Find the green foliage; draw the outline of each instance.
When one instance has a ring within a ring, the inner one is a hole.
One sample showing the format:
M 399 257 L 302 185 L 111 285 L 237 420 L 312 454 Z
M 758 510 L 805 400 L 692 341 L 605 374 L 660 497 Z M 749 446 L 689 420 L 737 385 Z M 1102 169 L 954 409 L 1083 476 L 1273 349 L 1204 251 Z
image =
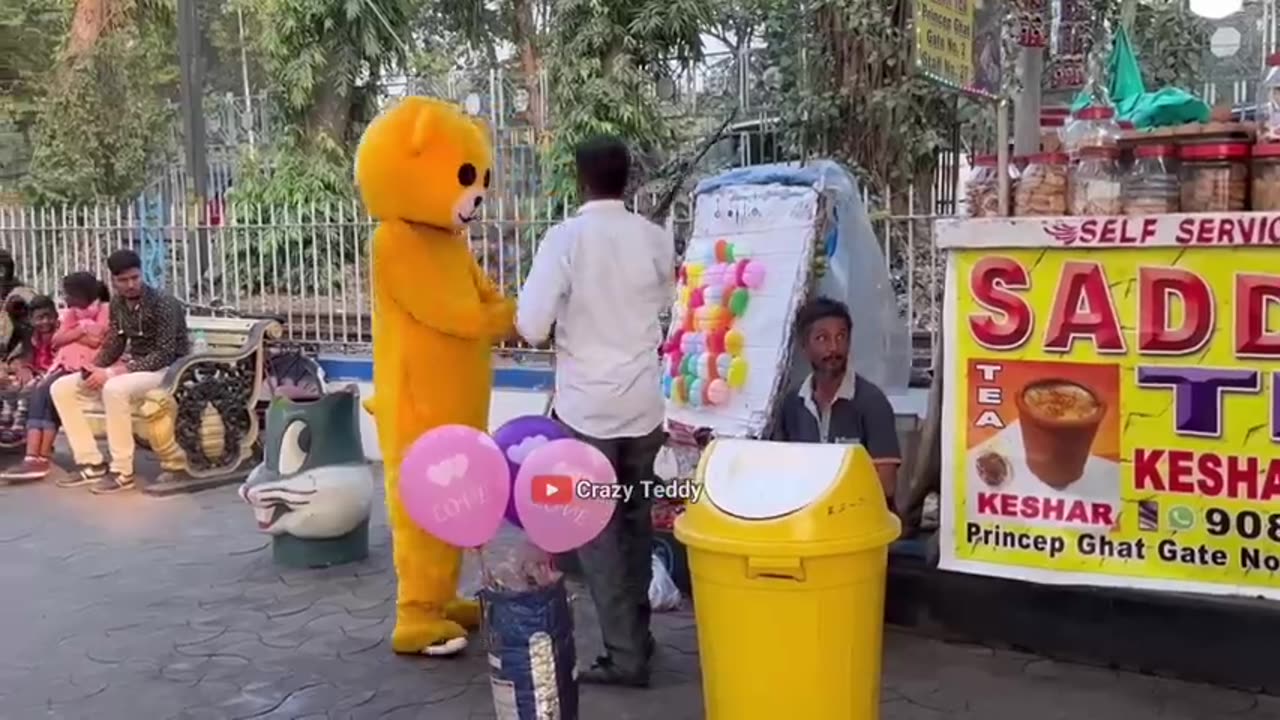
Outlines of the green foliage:
M 129 201 L 142 189 L 149 172 L 167 156 L 173 116 L 170 102 L 177 74 L 171 59 L 175 52 L 172 28 L 145 22 L 121 26 L 100 37 L 84 57 L 64 66 L 45 81 L 49 84 L 34 131 L 35 149 L 23 189 L 31 200 L 42 203 L 79 203 Z
M 1209 33 L 1208 23 L 1185 8 L 1181 2 L 1163 0 L 1137 4 L 1131 35 L 1133 45 L 1143 72 L 1143 80 L 1148 91 L 1154 91 L 1167 86 L 1177 87 L 1196 92 L 1200 81 L 1204 51 L 1208 47 Z
M 701 57 L 701 32 L 711 17 L 709 0 L 557 0 L 548 56 L 553 131 L 547 156 L 551 194 L 558 200 L 570 202 L 576 193 L 573 183 L 572 152 L 577 143 L 594 134 L 615 134 L 627 139 L 642 156 L 658 155 L 671 148 L 677 140 L 671 120 L 664 114 L 652 87 L 657 76 L 669 71 L 670 64 L 689 65 Z
M 30 134 L 39 116 L 39 105 L 44 95 L 46 75 L 55 64 L 58 48 L 66 32 L 71 14 L 71 0 L 0 0 L 0 182 L 24 173 L 31 154 Z
M 255 39 L 256 49 L 264 57 L 272 88 L 283 101 L 286 120 L 310 139 L 325 134 L 332 143 L 345 144 L 354 141 L 355 126 L 370 113 L 376 85 L 387 72 L 405 68 L 412 45 L 412 16 L 416 0 L 238 0 L 246 14 L 254 14 L 254 24 L 261 32 Z
M 764 26 L 770 64 L 780 69 L 783 118 L 787 126 L 794 129 L 801 153 L 819 153 L 839 159 L 865 175 L 875 188 L 901 187 L 930 172 L 955 116 L 955 104 L 948 92 L 914 72 L 911 65 L 912 38 L 908 30 L 909 4 L 895 0 L 819 0 L 805 8 L 790 0 L 775 0 L 765 11 Z
M 351 174 L 351 157 L 343 147 L 322 137 L 305 142 L 292 136 L 263 152 L 243 155 L 229 199 L 236 223 L 246 229 L 238 234 L 232 250 L 241 257 L 227 266 L 242 269 L 237 281 L 243 293 L 281 293 L 314 294 L 317 284 L 335 288 L 341 279 L 342 268 L 333 265 L 342 257 L 351 264 L 360 252 L 361 237 L 348 230 L 356 215 L 356 200 Z

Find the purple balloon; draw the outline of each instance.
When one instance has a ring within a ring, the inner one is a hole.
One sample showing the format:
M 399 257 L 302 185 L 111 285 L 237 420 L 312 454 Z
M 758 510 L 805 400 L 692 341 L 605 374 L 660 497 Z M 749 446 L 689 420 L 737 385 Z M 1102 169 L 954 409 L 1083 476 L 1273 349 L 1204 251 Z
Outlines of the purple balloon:
M 493 439 L 502 451 L 510 470 L 510 482 L 513 487 L 521 465 L 525 459 L 533 450 L 554 440 L 572 438 L 572 433 L 561 424 L 547 416 L 535 415 L 528 415 L 509 420 L 493 433 Z M 509 500 L 505 512 L 506 519 L 517 527 L 523 528 L 516 507 L 513 494 Z

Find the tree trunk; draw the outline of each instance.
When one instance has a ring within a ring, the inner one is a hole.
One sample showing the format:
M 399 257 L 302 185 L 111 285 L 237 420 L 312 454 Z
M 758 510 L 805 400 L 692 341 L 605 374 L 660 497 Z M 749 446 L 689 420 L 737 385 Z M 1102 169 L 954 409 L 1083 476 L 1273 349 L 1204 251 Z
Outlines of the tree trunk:
M 124 10 L 119 0 L 77 0 L 75 7 L 65 51 L 65 61 L 67 65 L 74 65 L 89 53 L 100 38 L 108 31 Z
M 351 123 L 352 109 L 352 89 L 343 82 L 337 81 L 319 85 L 313 97 L 313 102 L 306 115 L 306 127 L 308 138 L 314 138 L 323 134 L 340 147 L 345 146 Z M 326 77 L 337 77 L 332 74 Z
M 534 15 L 533 0 L 512 0 L 514 21 L 514 41 L 519 49 L 521 70 L 529 97 L 528 117 L 536 138 L 541 139 L 545 126 L 545 110 L 543 103 L 541 79 L 542 59 L 537 42 L 538 38 Z

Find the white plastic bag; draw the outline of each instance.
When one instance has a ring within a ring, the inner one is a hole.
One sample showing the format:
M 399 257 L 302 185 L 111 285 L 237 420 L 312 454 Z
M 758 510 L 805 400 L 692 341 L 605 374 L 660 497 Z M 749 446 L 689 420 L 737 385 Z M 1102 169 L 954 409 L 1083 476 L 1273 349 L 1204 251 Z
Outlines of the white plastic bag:
M 682 601 L 682 596 L 665 565 L 656 553 L 652 557 L 652 577 L 649 589 L 649 597 L 651 608 L 654 612 L 664 612 L 678 609 Z

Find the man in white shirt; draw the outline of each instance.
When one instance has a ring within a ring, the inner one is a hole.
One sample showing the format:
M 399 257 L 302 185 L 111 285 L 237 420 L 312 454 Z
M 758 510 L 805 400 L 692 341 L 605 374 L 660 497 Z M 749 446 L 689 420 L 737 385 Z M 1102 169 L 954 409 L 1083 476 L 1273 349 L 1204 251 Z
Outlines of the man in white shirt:
M 659 349 L 663 336 L 658 314 L 671 304 L 674 294 L 674 246 L 670 233 L 626 209 L 623 201 L 631 160 L 625 144 L 617 138 L 601 137 L 586 141 L 575 150 L 579 190 L 586 201 L 574 216 L 549 230 L 540 245 L 518 300 L 516 328 L 527 341 L 541 345 L 553 332 L 556 358 L 555 417 L 577 435 L 609 456 L 621 484 L 633 486 L 629 501 L 620 502 L 608 526 L 597 538 L 577 551 L 599 617 L 606 654 L 579 676 L 586 683 L 647 686 L 654 643 L 650 630 L 648 591 L 651 578 L 651 500 L 638 483 L 653 479 L 653 463 L 665 439 Z

